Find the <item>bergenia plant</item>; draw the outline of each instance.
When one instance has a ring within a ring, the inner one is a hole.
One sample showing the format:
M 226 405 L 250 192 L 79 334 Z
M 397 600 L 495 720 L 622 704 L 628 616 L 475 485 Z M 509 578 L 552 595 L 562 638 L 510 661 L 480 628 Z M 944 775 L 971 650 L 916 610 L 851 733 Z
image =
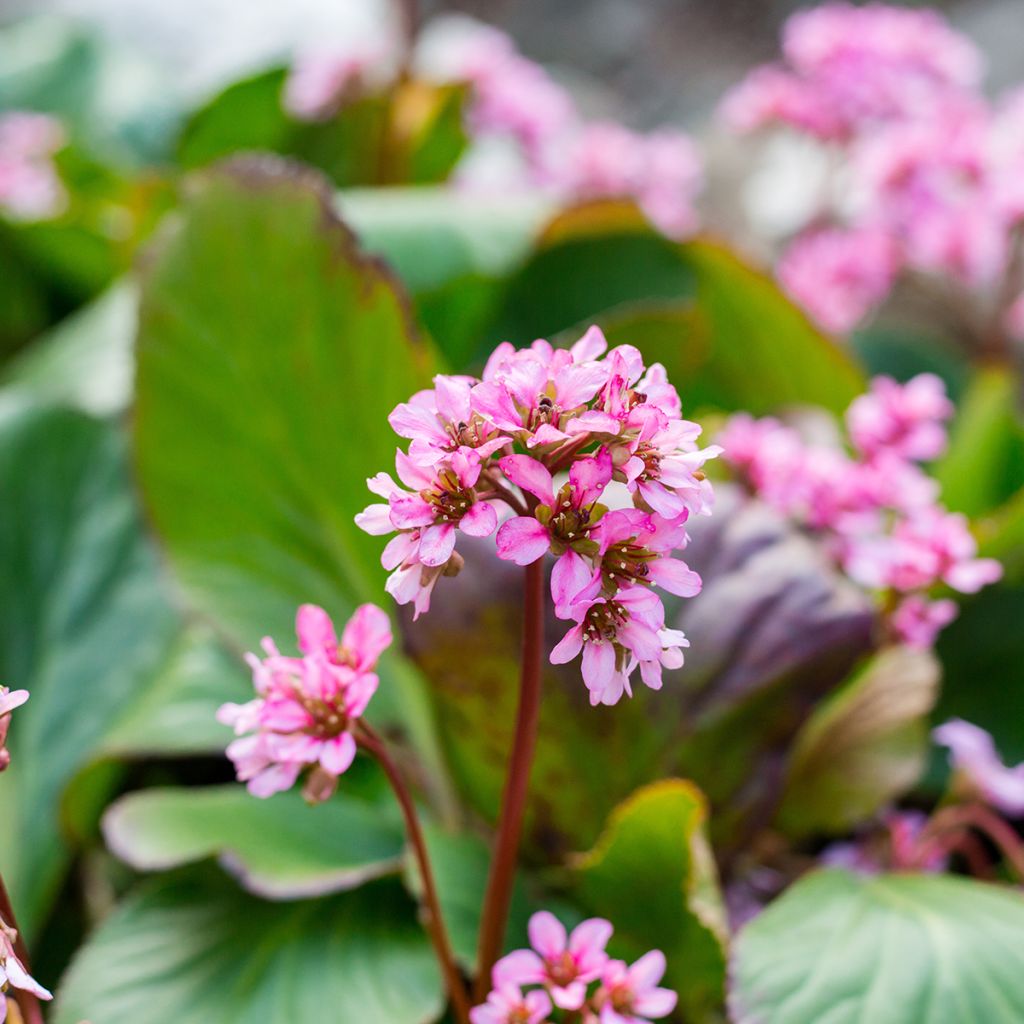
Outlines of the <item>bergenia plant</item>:
M 603 950 L 612 930 L 610 923 L 592 919 L 569 935 L 551 914 L 539 913 L 530 924 L 533 950 L 510 954 L 494 966 L 502 951 L 539 715 L 547 555 L 551 555 L 550 606 L 568 629 L 548 655 L 553 664 L 581 658 L 581 674 L 592 704 L 612 705 L 631 693 L 636 671 L 647 687 L 661 688 L 663 670 L 682 667 L 686 636 L 667 626 L 660 590 L 685 598 L 697 594 L 702 580 L 673 554 L 686 547 L 688 518 L 711 512 L 712 488 L 701 467 L 721 449 L 699 446 L 700 426 L 683 418 L 679 398 L 660 365 L 645 366 L 638 350 L 626 344 L 610 350 L 601 331 L 592 327 L 568 350 L 541 341 L 522 351 L 502 343 L 488 361 L 481 378 L 438 375 L 431 390 L 414 395 L 390 414 L 391 426 L 410 443 L 396 454 L 397 481 L 382 471 L 367 484 L 382 499 L 359 514 L 356 522 L 372 535 L 391 535 L 382 557 L 389 593 L 418 616 L 428 610 L 438 581 L 461 571 L 465 563 L 456 549 L 459 538 L 493 538 L 495 556 L 526 568 L 520 704 L 480 930 L 475 1010 L 451 951 L 414 802 L 384 742 L 363 717 L 377 686 L 376 661 L 392 640 L 387 615 L 372 604 L 359 608 L 339 637 L 325 611 L 307 604 L 297 612 L 298 656 L 284 655 L 268 637 L 263 658 L 249 656 L 258 697 L 244 705 L 224 705 L 219 717 L 239 734 L 228 750 L 241 780 L 260 798 L 302 782 L 311 803 L 328 799 L 360 747 L 381 764 L 399 801 L 422 879 L 430 931 L 458 1019 L 476 1024 L 553 1020 L 562 1012 L 614 1024 L 651 1020 L 671 1012 L 676 996 L 656 986 L 665 968 L 663 955 L 653 952 L 631 966 L 609 959 Z

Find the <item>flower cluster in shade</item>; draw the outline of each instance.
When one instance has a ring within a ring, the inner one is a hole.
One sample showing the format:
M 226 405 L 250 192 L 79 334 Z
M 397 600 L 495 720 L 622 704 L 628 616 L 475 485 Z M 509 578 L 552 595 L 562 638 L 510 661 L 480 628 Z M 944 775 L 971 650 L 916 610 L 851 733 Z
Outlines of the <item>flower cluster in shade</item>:
M 54 156 L 65 144 L 65 135 L 60 123 L 49 115 L 17 111 L 0 113 L 0 215 L 16 221 L 34 221 L 52 219 L 62 212 L 68 200 L 54 162 Z
M 784 288 L 827 330 L 842 334 L 856 327 L 876 310 L 900 280 L 911 281 L 948 301 L 951 287 L 976 336 L 999 328 L 1009 337 L 1024 338 L 1024 275 L 1017 249 L 1024 210 L 1024 88 L 992 101 L 981 92 L 982 62 L 976 48 L 933 10 L 838 2 L 799 12 L 785 24 L 781 62 L 758 68 L 727 95 L 722 108 L 725 121 L 740 133 L 779 125 L 819 143 L 831 169 L 818 202 L 780 260 L 779 275 Z
M 938 485 L 919 465 L 940 455 L 946 444 L 945 423 L 953 411 L 940 379 L 924 373 L 901 385 L 889 377 L 874 378 L 869 392 L 855 399 L 845 414 L 850 449 L 835 444 L 807 442 L 798 430 L 773 418 L 755 419 L 742 413 L 731 417 L 719 438 L 728 463 L 756 497 L 822 538 L 831 556 L 851 579 L 881 596 L 880 604 L 894 637 L 914 647 L 930 647 L 939 631 L 956 616 L 956 605 L 948 598 L 933 599 L 930 592 L 942 586 L 970 594 L 999 579 L 1002 571 L 997 561 L 977 557 L 977 546 L 964 516 L 948 512 L 938 501 Z
M 570 934 L 552 913 L 538 912 L 529 921 L 530 948 L 509 953 L 495 965 L 492 974 L 493 989 L 486 1002 L 470 1012 L 470 1024 L 555 1024 L 560 1021 L 580 1021 L 584 1024 L 646 1024 L 672 1013 L 677 1001 L 676 994 L 659 986 L 667 965 L 661 951 L 650 951 L 631 965 L 609 957 L 605 948 L 614 931 L 610 922 L 597 918 L 582 922 Z
M 701 468 L 720 448 L 699 448 L 700 425 L 682 418 L 679 396 L 660 365 L 645 366 L 639 350 L 627 344 L 609 350 L 601 330 L 592 327 L 570 349 L 556 349 L 541 339 L 521 351 L 504 342 L 491 354 L 481 377 L 437 376 L 432 387 L 395 408 L 388 421 L 410 446 L 396 453 L 397 482 L 385 472 L 368 480 L 369 489 L 385 501 L 370 506 L 355 519 L 369 534 L 394 535 L 383 552 L 382 563 L 391 573 L 386 588 L 400 604 L 413 603 L 417 616 L 429 608 L 432 592 L 441 577 L 459 572 L 463 562 L 455 548 L 458 534 L 481 538 L 494 535 L 498 557 L 525 566 L 552 554 L 551 593 L 556 615 L 573 624 L 551 653 L 552 663 L 567 663 L 582 653 L 582 673 L 593 703 L 613 704 L 630 690 L 630 678 L 637 668 L 648 687 L 660 688 L 663 668 L 680 668 L 687 641 L 681 632 L 668 627 L 658 588 L 685 598 L 698 593 L 702 581 L 673 552 L 686 546 L 688 517 L 711 512 L 712 489 Z
M 239 776 L 253 794 L 263 798 L 291 787 L 303 771 L 311 769 L 306 786 L 306 797 L 316 802 L 330 795 L 338 777 L 350 767 L 357 749 L 355 730 L 378 685 L 375 664 L 392 639 L 389 619 L 382 609 L 368 603 L 358 608 L 339 637 L 326 611 L 314 605 L 302 605 L 296 616 L 299 656 L 282 655 L 271 637 L 263 638 L 264 658 L 248 655 L 257 697 L 245 704 L 225 703 L 218 712 L 218 720 L 234 728 L 238 737 L 226 748 Z
M 43 1000 L 52 1000 L 53 995 L 30 975 L 16 953 L 14 944 L 18 933 L 0 918 L 0 1024 L 8 1019 L 8 1004 L 4 994 L 13 988 L 28 992 Z
M 426 28 L 410 61 L 416 73 L 428 81 L 469 83 L 470 91 L 465 124 L 472 145 L 456 172 L 457 183 L 472 190 L 542 189 L 563 202 L 626 198 L 635 201 L 654 225 L 671 237 L 683 237 L 697 229 L 694 201 L 702 185 L 702 163 L 694 142 L 685 133 L 669 128 L 639 134 L 616 122 L 585 120 L 568 90 L 554 80 L 546 70 L 520 53 L 511 38 L 496 28 L 467 20 L 446 20 Z M 400 65 L 398 44 L 361 45 L 357 47 L 321 48 L 298 57 L 285 87 L 284 103 L 293 116 L 307 120 L 321 119 L 337 110 L 347 100 L 388 85 Z

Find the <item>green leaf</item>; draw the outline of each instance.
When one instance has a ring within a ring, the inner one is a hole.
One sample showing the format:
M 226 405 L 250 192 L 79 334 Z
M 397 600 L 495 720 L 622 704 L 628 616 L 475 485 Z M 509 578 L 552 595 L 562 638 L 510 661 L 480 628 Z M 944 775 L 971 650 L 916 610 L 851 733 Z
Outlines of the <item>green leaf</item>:
M 475 969 L 480 924 L 492 853 L 483 839 L 469 833 L 454 833 L 429 824 L 424 831 L 442 912 L 454 954 L 470 974 Z M 527 925 L 531 910 L 522 876 L 518 876 L 514 884 L 504 947 L 508 950 L 527 946 Z M 421 895 L 419 879 L 411 857 L 407 860 L 406 883 L 415 896 Z
M 166 788 L 147 789 L 121 798 L 104 814 L 103 829 L 108 846 L 121 859 L 139 871 L 165 870 L 216 856 L 249 892 L 271 899 L 295 899 L 351 889 L 400 869 L 404 838 L 400 821 L 387 810 L 341 791 L 321 806 L 309 807 L 296 789 L 265 800 L 255 798 L 241 785 L 184 789 Z
M 133 360 L 132 347 L 136 325 L 137 292 L 130 282 L 124 280 L 40 337 L 5 368 L 2 378 L 4 386 L 23 393 L 40 402 L 66 405 L 98 415 L 121 413 L 131 403 Z
M 352 518 L 373 499 L 365 487 L 366 478 L 393 465 L 395 442 L 386 419 L 392 408 L 429 382 L 435 363 L 433 349 L 411 320 L 407 298 L 378 262 L 363 256 L 350 232 L 336 217 L 321 178 L 264 157 L 197 177 L 180 218 L 151 257 L 143 284 L 137 359 L 136 454 L 144 501 L 189 599 L 250 650 L 268 633 L 288 646 L 297 605 L 311 600 L 342 622 L 360 601 L 384 601 L 379 541 L 358 530 Z M 423 695 L 407 663 L 396 654 L 381 662 L 382 688 L 370 709 L 375 715 L 404 721 L 435 768 L 440 764 Z
M 813 403 L 840 413 L 865 386 L 864 377 L 847 353 L 816 329 L 770 277 L 747 264 L 724 245 L 705 238 L 681 244 L 667 240 L 615 205 L 601 204 L 564 213 L 549 225 L 531 258 L 509 284 L 502 310 L 490 329 L 488 341 L 509 338 L 519 343 L 572 330 L 577 334 L 591 321 L 614 328 L 616 342 L 630 339 L 635 317 L 636 343 L 649 359 L 662 360 L 689 407 L 706 405 L 764 413 L 790 403 Z M 651 311 L 661 311 L 657 334 L 651 335 Z
M 366 1024 L 430 1024 L 444 1009 L 439 976 L 426 936 L 415 920 L 411 903 L 395 882 L 380 882 L 326 899 L 286 903 L 266 903 L 235 889 L 215 873 L 189 871 L 153 880 L 128 897 L 92 935 L 72 964 L 57 995 L 53 1024 L 76 1024 L 85 1019 L 111 1024 L 251 1024 L 328 1019 Z
M 11 730 L 12 767 L 0 777 L 0 801 L 7 825 L 0 833 L 0 859 L 24 928 L 33 933 L 60 883 L 70 853 L 62 842 L 56 819 L 62 792 L 69 781 L 100 749 L 117 713 L 134 700 L 164 661 L 179 624 L 164 596 L 154 553 L 143 536 L 126 473 L 123 439 L 113 428 L 73 412 L 26 409 L 0 418 L 0 477 L 7 483 L 0 513 L 0 677 L 5 685 L 30 689 L 31 701 L 15 715 Z
M 942 488 L 942 498 L 947 507 L 974 517 L 991 512 L 1015 494 L 1024 484 L 1024 433 L 1018 408 L 1019 376 L 1008 367 L 988 366 L 979 369 L 971 381 L 952 427 L 948 452 L 935 466 L 934 472 Z
M 1010 499 L 974 524 L 979 544 L 979 555 L 996 558 L 1003 564 L 1005 581 L 1015 585 L 1024 584 L 1024 487 Z
M 928 744 L 928 716 L 938 696 L 940 667 L 931 652 L 895 647 L 883 650 L 839 690 L 818 706 L 799 734 L 790 757 L 784 798 L 776 823 L 787 833 L 801 835 L 817 832 L 844 832 L 865 820 L 916 783 L 925 767 Z
M 284 108 L 283 95 L 289 71 L 280 66 L 235 83 L 210 100 L 187 121 L 179 141 L 179 162 L 187 169 L 203 167 L 218 159 L 244 151 L 260 151 L 298 158 L 325 172 L 339 187 L 397 184 L 423 185 L 446 181 L 468 142 L 461 121 L 467 91 L 463 86 L 404 80 L 385 91 L 350 97 L 338 110 L 323 120 L 307 121 L 296 119 Z
M 574 890 L 584 907 L 595 914 L 608 918 L 616 929 L 610 951 L 631 961 L 653 947 L 663 950 L 669 963 L 664 983 L 679 994 L 680 1005 L 689 1020 L 708 1020 L 721 1003 L 725 976 L 725 949 L 728 937 L 712 853 L 705 834 L 707 804 L 697 787 L 682 780 L 665 780 L 643 788 L 616 809 L 595 848 L 575 863 Z
M 730 1009 L 735 1024 L 855 1024 L 871 1021 L 913 1024 L 955 1024 L 1024 1020 L 1024 900 L 1018 892 L 953 876 L 892 875 L 867 878 L 832 869 L 816 872 L 800 881 L 739 933 L 732 955 Z

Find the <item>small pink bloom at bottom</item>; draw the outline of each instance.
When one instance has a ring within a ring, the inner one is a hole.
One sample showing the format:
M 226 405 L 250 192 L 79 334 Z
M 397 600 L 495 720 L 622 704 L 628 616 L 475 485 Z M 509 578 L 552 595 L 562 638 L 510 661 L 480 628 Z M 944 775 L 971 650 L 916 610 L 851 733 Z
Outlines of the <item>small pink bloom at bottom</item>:
M 564 1010 L 578 1010 L 584 1005 L 588 984 L 599 977 L 608 960 L 604 949 L 613 932 L 610 922 L 598 918 L 590 919 L 577 926 L 569 936 L 561 922 L 549 912 L 542 911 L 533 915 L 529 923 L 529 935 L 532 949 L 518 950 L 507 955 L 495 965 L 493 978 L 496 985 L 545 985 L 555 1005 Z
M 610 961 L 603 974 L 601 987 L 595 995 L 595 1003 L 599 1010 L 600 1024 L 645 1024 L 669 1015 L 677 1004 L 676 993 L 658 986 L 666 969 L 665 957 L 659 950 L 652 950 L 630 966 L 621 961 Z
M 486 1003 L 476 1007 L 470 1011 L 470 1024 L 544 1024 L 553 1007 L 545 991 L 535 990 L 524 995 L 516 985 L 502 985 L 490 993 Z

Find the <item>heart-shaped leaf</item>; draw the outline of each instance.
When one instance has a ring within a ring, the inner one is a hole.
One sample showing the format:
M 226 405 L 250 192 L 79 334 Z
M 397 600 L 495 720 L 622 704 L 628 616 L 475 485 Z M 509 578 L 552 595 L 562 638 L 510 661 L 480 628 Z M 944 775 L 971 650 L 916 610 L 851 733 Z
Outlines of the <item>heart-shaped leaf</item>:
M 884 649 L 838 691 L 819 705 L 796 739 L 790 758 L 785 793 L 777 822 L 788 833 L 844 832 L 867 818 L 915 784 L 925 767 L 928 744 L 928 716 L 938 696 L 940 667 L 932 652 L 900 647 Z
M 706 837 L 707 803 L 697 787 L 682 780 L 664 780 L 640 790 L 616 809 L 595 848 L 575 862 L 574 890 L 582 903 L 591 913 L 608 918 L 616 929 L 611 953 L 632 960 L 654 947 L 663 950 L 669 963 L 664 983 L 678 993 L 687 1020 L 709 1020 L 721 1003 L 724 985 L 727 932 L 712 853 Z
M 731 957 L 730 1015 L 735 1024 L 850 1024 L 871 1021 L 899 1024 L 963 1024 L 968 1023 L 1024 1020 L 1024 899 L 1018 892 L 957 877 L 916 875 L 859 876 L 831 869 L 803 878 L 740 932 Z
M 239 891 L 216 872 L 187 871 L 152 880 L 126 899 L 92 935 L 72 964 L 57 995 L 53 1024 L 77 1024 L 85 1019 L 111 1024 L 256 1024 L 327 1019 L 372 1024 L 429 1024 L 440 1016 L 443 1006 L 439 974 L 426 935 L 415 919 L 413 905 L 396 882 L 380 882 L 326 899 L 271 904 Z
M 349 230 L 337 219 L 321 177 L 269 158 L 241 162 L 195 179 L 181 216 L 151 258 L 143 285 L 138 350 L 136 449 L 144 500 L 189 598 L 250 650 L 268 633 L 287 645 L 298 604 L 314 601 L 342 621 L 360 601 L 384 601 L 379 543 L 356 527 L 353 516 L 371 500 L 364 480 L 394 463 L 394 441 L 386 420 L 390 410 L 430 381 L 434 351 L 412 322 L 406 296 L 377 261 L 363 256 Z M 401 658 L 394 654 L 381 663 L 383 686 L 371 709 L 376 715 L 401 718 L 418 739 L 421 753 L 440 763 L 419 684 Z
M 187 789 L 160 788 L 144 790 L 119 799 L 104 815 L 103 830 L 108 845 L 119 858 L 140 871 L 164 870 L 215 856 L 249 891 L 269 899 L 294 899 L 350 889 L 400 869 L 404 838 L 400 822 L 390 809 L 340 792 L 320 807 L 309 807 L 296 790 L 265 800 L 254 799 L 241 785 Z
M 114 428 L 76 413 L 26 408 L 0 418 L 0 476 L 5 482 L 5 497 L 0 507 L 0 678 L 5 686 L 30 689 L 31 699 L 13 718 L 10 738 L 11 768 L 0 777 L 0 801 L 7 825 L 0 831 L 0 859 L 24 928 L 34 933 L 59 884 L 70 855 L 58 830 L 58 811 L 62 792 L 75 773 L 98 754 L 113 727 L 164 664 L 178 630 L 178 619 L 166 599 L 153 550 L 144 538 L 126 472 L 124 439 Z

